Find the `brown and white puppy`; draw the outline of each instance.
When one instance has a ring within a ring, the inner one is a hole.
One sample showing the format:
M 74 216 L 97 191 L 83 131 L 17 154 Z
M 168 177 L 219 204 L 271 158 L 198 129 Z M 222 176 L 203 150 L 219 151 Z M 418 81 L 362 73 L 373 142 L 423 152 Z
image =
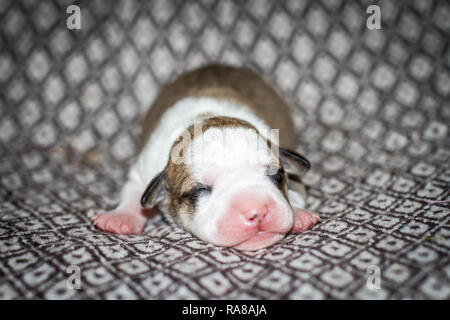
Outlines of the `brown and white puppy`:
M 319 220 L 318 215 L 305 209 L 306 193 L 299 176 L 311 166 L 304 157 L 290 150 L 294 145 L 294 128 L 289 107 L 270 86 L 250 70 L 217 65 L 211 65 L 183 74 L 172 83 L 164 87 L 144 119 L 143 126 L 143 148 L 135 164 L 130 168 L 128 180 L 122 190 L 119 206 L 113 211 L 102 213 L 93 218 L 95 225 L 101 229 L 111 232 L 124 234 L 141 233 L 145 222 L 146 208 L 158 207 L 174 223 L 203 240 L 219 246 L 232 247 L 243 250 L 254 250 L 269 246 L 279 241 L 289 232 L 299 232 L 307 229 Z

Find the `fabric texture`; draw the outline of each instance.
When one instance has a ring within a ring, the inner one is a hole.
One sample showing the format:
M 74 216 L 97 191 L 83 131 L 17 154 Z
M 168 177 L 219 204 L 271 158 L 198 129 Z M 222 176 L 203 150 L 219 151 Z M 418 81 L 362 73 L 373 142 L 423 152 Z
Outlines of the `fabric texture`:
M 81 12 L 81 31 L 66 28 L 67 10 L 72 1 L 0 1 L 0 298 L 6 299 L 334 299 L 450 299 L 449 155 L 450 83 L 450 4 L 446 1 L 200 1 L 78 1 Z M 304 178 L 309 190 L 308 207 L 320 214 L 322 222 L 302 234 L 290 235 L 274 246 L 254 252 L 245 252 L 209 245 L 172 226 L 159 215 L 150 219 L 141 236 L 110 235 L 93 227 L 89 219 L 96 209 L 113 209 L 130 164 L 136 159 L 139 143 L 139 121 L 164 83 L 195 67 L 216 62 L 251 68 L 269 81 L 296 110 L 295 121 L 298 132 L 298 149 L 313 165 Z M 367 7 L 374 3 L 381 8 L 381 30 L 371 30 L 366 27 Z M 71 290 L 66 281 L 79 270 L 81 288 Z

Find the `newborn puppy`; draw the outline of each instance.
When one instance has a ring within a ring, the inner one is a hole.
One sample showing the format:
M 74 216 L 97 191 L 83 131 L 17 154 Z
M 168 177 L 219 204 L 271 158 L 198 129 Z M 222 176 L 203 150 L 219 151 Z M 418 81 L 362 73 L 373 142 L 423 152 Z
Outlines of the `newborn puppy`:
M 302 232 L 320 220 L 318 215 L 305 209 L 306 193 L 300 178 L 302 173 L 309 169 L 310 164 L 304 157 L 288 149 L 293 147 L 295 134 L 289 107 L 270 86 L 250 70 L 217 65 L 211 65 L 183 74 L 172 83 L 164 87 L 146 115 L 143 124 L 143 146 L 136 163 L 130 168 L 128 180 L 123 187 L 118 207 L 112 211 L 99 214 L 92 219 L 99 229 L 122 234 L 141 234 L 146 218 L 146 211 L 150 208 L 159 208 L 170 221 L 203 240 L 218 246 L 233 247 L 242 250 L 254 250 L 269 246 L 279 241 L 289 232 Z

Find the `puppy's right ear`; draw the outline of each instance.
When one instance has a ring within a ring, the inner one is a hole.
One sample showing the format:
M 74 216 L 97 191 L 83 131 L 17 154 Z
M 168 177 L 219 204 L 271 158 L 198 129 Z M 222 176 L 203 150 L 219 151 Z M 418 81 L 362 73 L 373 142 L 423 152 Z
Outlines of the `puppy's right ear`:
M 279 152 L 280 160 L 284 167 L 287 173 L 292 174 L 300 175 L 309 170 L 311 166 L 309 161 L 303 156 L 297 152 L 280 147 Z
M 143 194 L 141 198 L 141 206 L 145 208 L 151 208 L 155 206 L 162 201 L 167 197 L 166 176 L 166 171 L 164 170 L 153 178 L 147 187 Z

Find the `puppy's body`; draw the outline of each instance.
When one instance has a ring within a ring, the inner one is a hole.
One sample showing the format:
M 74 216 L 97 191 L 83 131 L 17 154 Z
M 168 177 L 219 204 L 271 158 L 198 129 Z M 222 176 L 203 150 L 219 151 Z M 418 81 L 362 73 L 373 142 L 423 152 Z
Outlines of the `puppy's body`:
M 167 215 L 170 220 L 204 240 L 220 245 L 252 250 L 269 245 L 279 240 L 291 229 L 301 231 L 318 221 L 317 215 L 304 210 L 305 198 L 303 186 L 289 190 L 282 165 L 278 164 L 282 181 L 275 185 L 269 182 L 267 168 L 279 159 L 265 154 L 271 144 L 277 144 L 285 148 L 293 147 L 295 135 L 289 107 L 269 85 L 250 70 L 221 66 L 209 66 L 186 73 L 170 84 L 164 87 L 148 112 L 143 122 L 142 150 L 136 163 L 131 167 L 128 180 L 123 189 L 119 207 L 113 211 L 96 217 L 96 225 L 108 231 L 122 233 L 140 233 L 145 220 L 144 211 L 139 205 L 139 200 L 148 207 L 159 206 Z M 172 159 L 177 147 L 184 139 L 187 147 L 181 154 L 190 155 L 190 161 L 177 162 Z M 195 132 L 195 123 L 201 123 L 200 135 L 202 139 L 196 139 Z M 274 141 L 270 128 L 279 129 L 279 141 Z M 260 148 L 250 151 L 254 143 L 247 142 L 255 136 Z M 249 218 L 247 212 L 252 212 L 252 216 L 269 217 L 255 222 Z M 261 155 L 255 163 L 249 166 L 249 159 L 254 154 Z M 210 163 L 209 158 L 218 158 L 220 163 Z M 223 136 L 229 145 L 219 145 Z

